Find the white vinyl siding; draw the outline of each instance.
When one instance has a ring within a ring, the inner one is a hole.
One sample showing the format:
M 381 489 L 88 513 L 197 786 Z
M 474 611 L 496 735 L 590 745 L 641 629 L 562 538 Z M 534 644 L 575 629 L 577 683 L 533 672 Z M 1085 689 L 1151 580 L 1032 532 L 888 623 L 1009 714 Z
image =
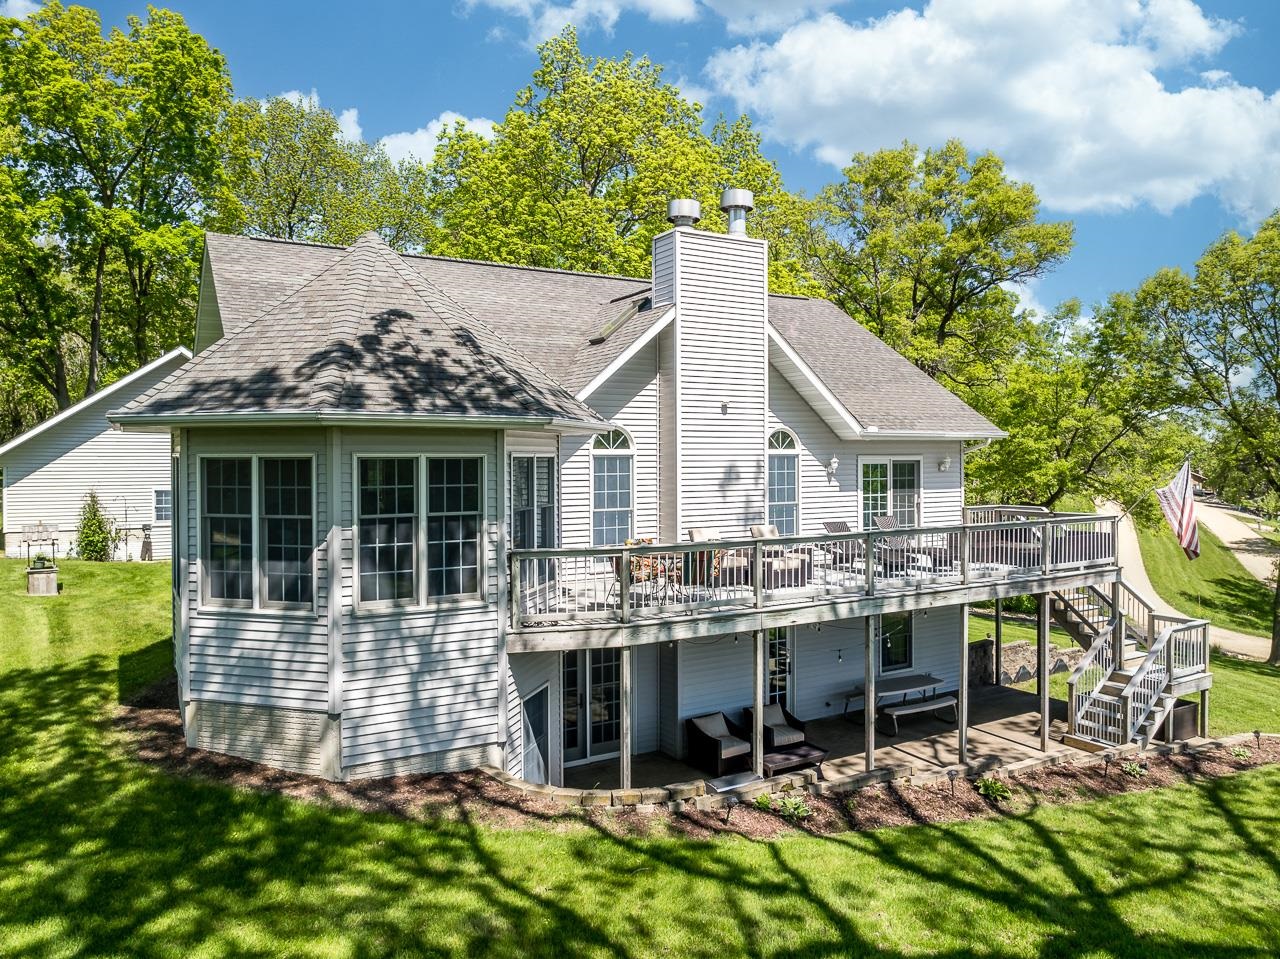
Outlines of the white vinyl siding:
M 25 556 L 21 528 L 42 523 L 57 530 L 59 556 L 65 556 L 74 545 L 80 510 L 89 491 L 97 492 L 103 509 L 125 534 L 115 553 L 117 559 L 140 558 L 144 525 L 149 525 L 154 559 L 167 559 L 171 554 L 171 522 L 155 520 L 155 490 L 171 488 L 171 443 L 169 433 L 127 432 L 113 428 L 106 418 L 106 412 L 126 405 L 172 373 L 186 358 L 180 355 L 115 392 L 84 401 L 68 416 L 2 456 L 4 553 L 11 557 Z
M 590 405 L 603 417 L 628 432 L 632 443 L 633 503 L 631 534 L 633 538 L 657 537 L 658 532 L 659 471 L 657 346 L 652 342 L 644 347 L 589 399 Z M 561 439 L 560 482 L 562 545 L 568 547 L 592 546 L 593 436 L 573 435 Z

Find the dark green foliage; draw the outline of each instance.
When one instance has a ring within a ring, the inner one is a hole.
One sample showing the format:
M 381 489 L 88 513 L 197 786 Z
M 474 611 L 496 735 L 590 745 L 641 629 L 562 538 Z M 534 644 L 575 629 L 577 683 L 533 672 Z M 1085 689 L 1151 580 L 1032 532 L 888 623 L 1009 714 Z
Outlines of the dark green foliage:
M 77 529 L 77 551 L 80 558 L 97 562 L 104 562 L 110 560 L 119 541 L 120 535 L 113 521 L 104 512 L 96 492 L 92 491 L 84 498 Z

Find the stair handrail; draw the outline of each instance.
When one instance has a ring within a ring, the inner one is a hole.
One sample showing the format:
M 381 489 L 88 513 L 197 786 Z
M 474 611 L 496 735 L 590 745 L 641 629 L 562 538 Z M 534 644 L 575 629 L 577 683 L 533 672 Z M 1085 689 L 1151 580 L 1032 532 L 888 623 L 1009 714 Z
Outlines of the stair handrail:
M 1123 615 L 1117 613 L 1108 621 L 1104 630 L 1098 632 L 1089 648 L 1068 677 L 1068 727 L 1072 734 L 1078 734 L 1078 720 L 1093 708 L 1095 713 L 1110 713 L 1114 710 L 1097 708 L 1104 699 L 1110 703 L 1113 698 L 1100 693 L 1102 688 L 1108 681 L 1115 668 L 1112 638 L 1116 629 L 1123 629 Z M 1088 690 L 1078 690 L 1077 686 L 1090 670 L 1096 670 L 1098 675 L 1090 684 Z M 1122 730 L 1116 730 L 1116 735 L 1122 734 Z
M 1157 626 L 1160 619 L 1153 605 L 1121 578 L 1116 582 L 1122 595 L 1121 611 L 1125 613 L 1127 622 L 1135 626 L 1144 641 L 1140 645 L 1147 649 L 1158 633 Z M 1114 605 L 1112 597 L 1094 584 L 1087 588 L 1104 603 L 1104 608 L 1109 608 Z M 1126 608 L 1130 604 L 1137 608 L 1138 615 Z
M 1069 594 L 1062 592 L 1055 593 L 1061 604 L 1073 613 L 1082 625 L 1092 632 L 1095 637 L 1101 634 L 1101 630 L 1083 613 L 1079 609 L 1071 600 Z
M 1173 675 L 1172 649 L 1170 642 L 1176 628 L 1171 626 L 1164 629 L 1150 646 L 1142 662 L 1127 681 L 1120 697 L 1126 704 L 1128 741 L 1147 719 Z

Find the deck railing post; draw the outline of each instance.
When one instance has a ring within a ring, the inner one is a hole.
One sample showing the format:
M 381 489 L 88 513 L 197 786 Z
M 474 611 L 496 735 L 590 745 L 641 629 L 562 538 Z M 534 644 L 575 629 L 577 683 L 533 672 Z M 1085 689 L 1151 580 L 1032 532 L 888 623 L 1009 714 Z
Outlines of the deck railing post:
M 521 614 L 523 605 L 522 596 L 521 573 L 521 562 L 518 556 L 508 554 L 510 573 L 509 581 L 511 594 L 511 628 L 513 632 L 518 632 L 521 625 Z
M 961 529 L 959 537 L 961 568 L 961 578 L 962 584 L 968 584 L 970 580 L 971 546 L 971 538 L 969 526 L 965 525 Z
M 764 607 L 764 567 L 763 560 L 764 546 L 762 540 L 755 540 L 753 547 L 752 568 L 753 574 L 754 602 L 755 608 L 760 609 Z
M 1116 669 L 1122 669 L 1124 665 L 1124 644 L 1126 632 L 1126 621 L 1122 606 L 1122 595 L 1120 581 L 1113 582 L 1111 594 L 1112 618 L 1116 625 L 1111 638 L 1112 644 L 1113 661 Z M 1155 638 L 1154 634 L 1147 638 L 1148 647 L 1154 642 Z
M 865 573 L 866 585 L 866 595 L 871 596 L 875 595 L 876 567 L 874 552 L 874 533 L 868 531 L 864 536 L 864 547 L 866 568 Z
M 1042 552 L 1042 570 L 1045 575 L 1049 574 L 1052 569 L 1053 558 L 1052 554 L 1053 534 L 1053 529 L 1047 520 L 1041 526 Z
M 626 624 L 630 622 L 632 575 L 631 550 L 623 549 L 620 554 L 619 564 L 620 614 L 621 623 Z
M 1131 709 L 1132 697 L 1130 693 L 1124 693 L 1121 697 L 1121 722 L 1122 740 L 1121 745 L 1128 744 L 1133 738 L 1132 718 Z

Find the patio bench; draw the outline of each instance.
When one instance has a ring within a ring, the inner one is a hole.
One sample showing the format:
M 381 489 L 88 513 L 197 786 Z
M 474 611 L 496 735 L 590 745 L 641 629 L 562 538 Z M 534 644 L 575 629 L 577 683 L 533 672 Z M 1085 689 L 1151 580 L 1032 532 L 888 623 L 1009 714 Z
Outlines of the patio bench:
M 953 710 L 954 720 L 958 722 L 958 706 L 956 696 L 949 694 L 912 702 L 908 702 L 884 707 L 880 710 L 880 714 L 889 717 L 893 723 L 893 737 L 899 734 L 898 717 L 923 712 L 934 712 L 949 707 Z

